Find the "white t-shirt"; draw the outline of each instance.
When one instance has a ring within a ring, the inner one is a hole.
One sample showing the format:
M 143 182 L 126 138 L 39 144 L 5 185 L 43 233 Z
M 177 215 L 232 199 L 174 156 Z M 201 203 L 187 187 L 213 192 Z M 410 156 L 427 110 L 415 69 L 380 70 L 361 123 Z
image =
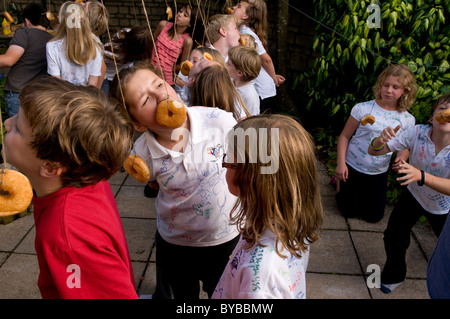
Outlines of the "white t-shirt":
M 256 115 L 260 114 L 260 101 L 259 96 L 253 84 L 249 83 L 247 84 L 236 88 L 239 93 L 241 96 L 247 109 L 250 113 L 252 115 Z
M 359 125 L 349 142 L 346 154 L 346 163 L 359 172 L 371 175 L 381 174 L 388 170 L 392 152 L 379 156 L 372 156 L 368 154 L 368 148 L 373 138 L 380 135 L 383 129 L 389 126 L 394 128 L 400 124 L 402 125 L 400 129 L 397 133 L 397 136 L 401 136 L 404 131 L 414 126 L 415 122 L 415 118 L 407 112 L 388 111 L 382 108 L 374 100 L 356 104 L 351 111 L 351 115 L 359 122 L 366 114 L 370 114 L 376 118 L 374 124 Z
M 293 256 L 286 250 L 280 251 L 287 258 L 281 258 L 277 253 L 275 249 L 276 235 L 267 229 L 261 236 L 259 240 L 263 246 L 256 244 L 248 250 L 243 248 L 247 243 L 242 237 L 236 246 L 217 285 L 211 299 L 306 299 L 306 292 L 305 275 L 309 250 L 303 254 L 302 258 L 297 258 Z
M 95 58 L 84 65 L 80 65 L 68 61 L 66 51 L 64 48 L 63 43 L 64 39 L 54 41 L 48 42 L 46 46 L 47 64 L 47 72 L 51 75 L 56 76 L 60 76 L 62 79 L 78 85 L 87 85 L 89 76 L 101 76 L 102 56 L 100 51 L 96 45 L 96 51 L 97 53 Z
M 229 192 L 225 176 L 227 170 L 222 167 L 222 158 L 224 154 L 226 135 L 236 123 L 231 113 L 226 112 L 217 108 L 203 107 L 188 107 L 187 112 L 190 122 L 190 132 L 185 129 L 183 136 L 189 139 L 184 153 L 169 150 L 158 143 L 151 132 L 147 131 L 135 141 L 135 153 L 142 157 L 149 166 L 151 174 L 150 180 L 156 180 L 160 188 L 155 204 L 157 215 L 157 225 L 160 235 L 168 242 L 176 245 L 197 247 L 218 245 L 229 241 L 239 235 L 236 226 L 229 225 L 230 212 L 237 199 Z
M 276 96 L 276 86 L 274 80 L 261 65 L 261 70 L 257 78 L 252 81 L 254 85 L 256 90 L 261 98 L 262 99 L 271 97 Z M 252 35 L 255 39 L 255 41 L 258 46 L 258 54 L 261 55 L 267 52 L 266 51 L 261 41 L 257 35 L 248 27 L 243 24 L 240 28 L 240 33 Z
M 426 125 L 417 125 L 387 143 L 391 151 L 398 151 L 406 148 L 410 149 L 409 163 L 418 169 L 426 172 L 432 175 L 445 178 L 450 178 L 450 145 L 447 146 L 437 154 L 435 152 L 435 145 L 431 139 L 432 126 Z M 408 189 L 425 210 L 433 214 L 448 214 L 450 207 L 450 196 L 445 195 L 434 190 L 425 185 L 420 186 L 416 183 L 412 183 L 407 186 Z

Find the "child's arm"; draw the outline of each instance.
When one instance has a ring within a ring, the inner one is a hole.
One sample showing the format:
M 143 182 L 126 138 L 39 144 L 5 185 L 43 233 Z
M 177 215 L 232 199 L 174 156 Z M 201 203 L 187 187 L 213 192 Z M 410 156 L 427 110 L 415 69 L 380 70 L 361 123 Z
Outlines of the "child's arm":
M 267 52 L 260 55 L 262 65 L 267 72 L 273 79 L 276 85 L 277 86 L 278 86 L 284 83 L 285 79 L 283 76 L 279 75 L 276 74 L 272 59 L 271 58 Z
M 402 186 L 404 186 L 417 181 L 421 181 L 422 177 L 422 174 L 420 170 L 402 160 L 399 165 L 398 173 L 405 174 L 404 176 L 397 178 L 397 181 L 403 181 Z M 425 185 L 445 195 L 450 196 L 450 179 L 435 176 L 428 173 L 424 172 L 424 185 Z
M 396 134 L 401 127 L 401 123 L 398 126 L 394 128 L 388 127 L 383 130 L 379 137 L 374 138 L 371 142 L 368 148 L 368 153 L 373 156 L 377 156 L 386 154 L 390 152 L 392 152 L 391 151 L 389 147 L 386 143 L 391 140 L 391 139 L 396 137 Z
M 23 47 L 16 45 L 10 45 L 5 53 L 5 54 L 0 55 L 0 67 L 10 67 L 12 66 L 21 58 L 25 51 Z
M 353 116 L 350 116 L 346 123 L 344 128 L 339 137 L 337 145 L 337 165 L 335 174 L 338 179 L 345 181 L 348 177 L 348 169 L 345 160 L 346 153 L 349 141 L 352 136 L 358 127 L 360 122 L 356 120 Z
M 193 46 L 193 41 L 191 37 L 188 37 L 184 40 L 182 48 L 182 53 L 180 61 L 182 62 L 188 60 Z M 179 72 L 181 68 L 181 64 L 180 62 L 177 66 L 176 64 L 176 72 Z

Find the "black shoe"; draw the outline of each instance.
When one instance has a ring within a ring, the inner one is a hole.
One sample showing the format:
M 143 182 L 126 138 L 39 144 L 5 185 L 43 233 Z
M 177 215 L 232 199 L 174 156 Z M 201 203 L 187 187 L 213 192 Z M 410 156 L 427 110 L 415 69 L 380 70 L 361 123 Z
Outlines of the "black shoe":
M 145 197 L 152 198 L 156 198 L 158 194 L 158 192 L 159 190 L 152 188 L 147 185 L 146 184 L 144 191 L 144 193 Z

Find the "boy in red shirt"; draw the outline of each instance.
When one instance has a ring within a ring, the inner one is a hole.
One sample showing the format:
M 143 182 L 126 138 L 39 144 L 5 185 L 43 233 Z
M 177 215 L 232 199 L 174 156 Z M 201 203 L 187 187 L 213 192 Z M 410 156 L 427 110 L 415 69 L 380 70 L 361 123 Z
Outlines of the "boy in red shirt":
M 47 78 L 30 83 L 23 88 L 20 98 L 21 106 L 17 115 L 5 121 L 7 133 L 5 140 L 6 160 L 28 177 L 35 193 L 33 202 L 36 231 L 35 245 L 40 269 L 38 284 L 43 298 L 137 298 L 129 253 L 114 197 L 107 180 L 121 167 L 132 148 L 133 124 L 122 108 L 111 103 L 102 92 L 93 87 L 77 86 L 55 78 Z

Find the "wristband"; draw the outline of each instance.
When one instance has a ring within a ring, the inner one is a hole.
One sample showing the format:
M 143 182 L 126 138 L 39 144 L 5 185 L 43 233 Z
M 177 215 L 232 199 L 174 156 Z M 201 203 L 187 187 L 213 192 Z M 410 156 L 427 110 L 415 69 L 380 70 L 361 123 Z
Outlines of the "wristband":
M 371 141 L 370 146 L 372 149 L 372 150 L 377 151 L 380 151 L 385 148 L 384 147 L 385 145 L 380 146 L 382 147 L 374 147 L 373 143 L 376 138 L 377 140 L 378 136 L 374 137 Z
M 423 186 L 425 182 L 425 174 L 423 170 L 421 170 L 421 180 L 417 182 L 418 184 L 418 186 Z

